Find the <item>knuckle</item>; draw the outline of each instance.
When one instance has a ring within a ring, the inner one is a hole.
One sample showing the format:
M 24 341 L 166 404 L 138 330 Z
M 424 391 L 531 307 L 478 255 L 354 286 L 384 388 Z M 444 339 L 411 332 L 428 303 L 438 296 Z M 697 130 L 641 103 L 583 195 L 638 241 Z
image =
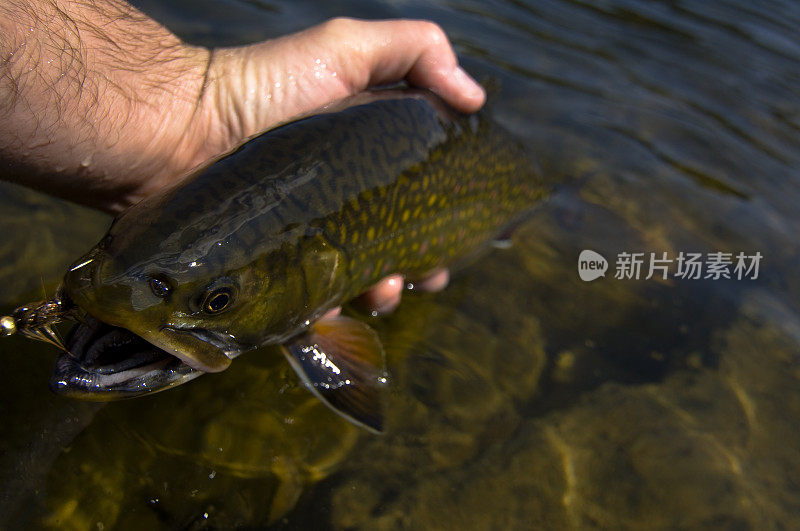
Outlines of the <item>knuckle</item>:
M 444 30 L 436 23 L 429 21 L 418 21 L 420 36 L 424 41 L 434 45 L 440 45 L 449 42 Z
M 342 35 L 347 35 L 348 33 L 353 31 L 353 28 L 358 22 L 350 17 L 338 17 L 332 18 L 323 23 L 321 27 L 324 32 L 335 36 Z

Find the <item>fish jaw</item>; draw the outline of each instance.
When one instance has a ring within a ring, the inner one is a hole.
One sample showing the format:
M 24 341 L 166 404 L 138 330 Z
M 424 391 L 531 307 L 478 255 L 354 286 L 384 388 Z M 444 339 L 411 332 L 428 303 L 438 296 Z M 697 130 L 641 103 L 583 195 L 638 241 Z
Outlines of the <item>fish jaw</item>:
M 185 363 L 197 370 L 205 372 L 221 372 L 229 366 L 233 358 L 237 356 L 241 351 L 233 341 L 233 337 L 227 338 L 220 334 L 205 329 L 164 326 L 156 333 L 145 336 L 148 341 L 167 352 L 180 359 Z
M 218 334 L 199 329 L 185 329 L 165 327 L 157 334 L 157 341 L 137 335 L 129 330 L 104 323 L 90 316 L 86 316 L 86 322 L 76 326 L 66 344 L 67 351 L 58 358 L 50 384 L 51 390 L 57 394 L 85 400 L 109 401 L 151 394 L 183 384 L 208 372 L 217 372 L 224 369 L 241 351 L 236 347 L 229 344 Z M 191 343 L 191 361 L 199 360 L 204 364 L 187 363 L 183 356 L 176 355 L 175 349 Z M 167 349 L 161 349 L 159 343 L 166 345 Z M 205 357 L 197 353 L 202 351 L 206 353 Z
M 188 365 L 178 358 L 152 345 L 125 329 L 105 324 L 91 317 L 87 317 L 86 322 L 76 326 L 67 341 L 67 351 L 58 358 L 49 384 L 55 394 L 86 400 L 109 401 L 155 393 L 187 382 L 205 373 Z

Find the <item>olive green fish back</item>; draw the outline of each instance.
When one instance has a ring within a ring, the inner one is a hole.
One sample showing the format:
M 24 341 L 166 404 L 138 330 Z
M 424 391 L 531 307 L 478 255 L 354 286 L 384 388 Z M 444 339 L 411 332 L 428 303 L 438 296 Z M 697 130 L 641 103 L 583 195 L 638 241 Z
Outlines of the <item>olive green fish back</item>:
M 191 275 L 190 263 L 204 262 L 207 276 L 247 266 L 285 244 L 295 245 L 311 231 L 322 232 L 324 239 L 347 255 L 353 293 L 391 271 L 416 274 L 446 263 L 491 237 L 544 194 L 541 179 L 519 145 L 502 130 L 476 115 L 467 117 L 445 111 L 433 96 L 419 93 L 401 93 L 335 112 L 317 115 L 297 121 L 260 135 L 175 189 L 135 205 L 118 220 L 111 231 L 136 240 L 129 252 L 138 254 L 142 248 L 159 249 L 150 256 L 155 265 L 181 280 L 182 274 Z M 135 263 L 135 258 L 121 262 Z

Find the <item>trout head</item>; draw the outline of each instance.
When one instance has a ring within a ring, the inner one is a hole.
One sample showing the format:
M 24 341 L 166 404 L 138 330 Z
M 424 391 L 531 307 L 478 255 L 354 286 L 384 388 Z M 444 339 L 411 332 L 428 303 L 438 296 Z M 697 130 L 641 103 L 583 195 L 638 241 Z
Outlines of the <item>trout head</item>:
M 72 265 L 64 279 L 65 294 L 90 317 L 72 333 L 68 345 L 69 353 L 59 360 L 51 386 L 56 392 L 84 398 L 106 400 L 157 391 L 180 384 L 206 372 L 222 372 L 240 353 L 268 344 L 279 343 L 294 335 L 336 303 L 336 281 L 342 260 L 337 251 L 315 236 L 283 240 L 264 253 L 252 256 L 223 240 L 208 242 L 201 252 L 195 244 L 177 255 L 154 240 L 142 226 L 124 227 L 118 222 L 94 249 Z

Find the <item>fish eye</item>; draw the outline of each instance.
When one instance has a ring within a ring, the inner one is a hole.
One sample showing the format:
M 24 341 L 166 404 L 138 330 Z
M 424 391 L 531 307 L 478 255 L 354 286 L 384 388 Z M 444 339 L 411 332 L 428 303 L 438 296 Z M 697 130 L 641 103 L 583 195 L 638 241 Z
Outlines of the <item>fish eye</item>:
M 151 290 L 155 296 L 161 298 L 165 298 L 170 294 L 171 288 L 169 282 L 164 279 L 156 277 L 151 277 L 148 282 Z
M 219 277 L 206 288 L 205 292 L 201 299 L 200 307 L 202 311 L 208 314 L 218 314 L 230 308 L 235 301 L 237 291 L 235 283 L 228 277 Z
M 229 287 L 222 287 L 209 291 L 206 295 L 202 304 L 202 308 L 206 313 L 213 314 L 220 313 L 230 306 L 233 300 L 233 290 Z

